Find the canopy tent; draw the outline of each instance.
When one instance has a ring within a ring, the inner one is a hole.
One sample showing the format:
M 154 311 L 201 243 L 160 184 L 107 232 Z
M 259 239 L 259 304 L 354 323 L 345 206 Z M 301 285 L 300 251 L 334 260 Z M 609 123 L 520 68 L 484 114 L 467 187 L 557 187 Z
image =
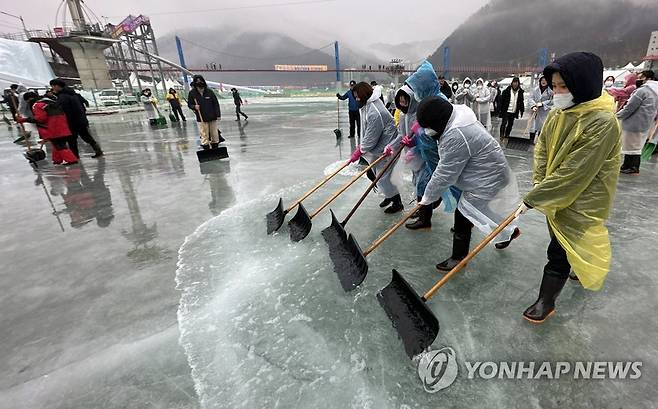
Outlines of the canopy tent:
M 164 82 L 166 89 L 168 90 L 171 88 L 178 89 L 182 89 L 184 88 L 182 84 L 180 82 L 169 79 L 165 79 Z M 159 89 L 162 89 L 162 81 L 158 82 L 156 87 Z
M 45 57 L 39 45 L 35 43 L 11 40 L 0 38 L 0 86 L 3 90 L 13 84 L 23 85 L 29 88 L 42 88 L 48 86 L 49 81 L 55 77 L 51 67 Z

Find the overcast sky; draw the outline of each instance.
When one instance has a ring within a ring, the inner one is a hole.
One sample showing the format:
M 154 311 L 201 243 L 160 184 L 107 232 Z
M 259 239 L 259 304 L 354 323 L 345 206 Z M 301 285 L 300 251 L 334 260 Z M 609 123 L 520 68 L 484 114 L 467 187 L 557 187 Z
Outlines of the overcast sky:
M 319 47 L 334 39 L 361 47 L 378 42 L 394 44 L 404 42 L 422 40 L 441 40 L 449 34 L 470 15 L 486 4 L 488 0 L 462 0 L 456 1 L 426 0 L 385 1 L 363 0 L 220 0 L 85 0 L 86 4 L 104 24 L 106 16 L 110 22 L 117 23 L 129 14 L 144 14 L 150 16 L 157 36 L 188 28 L 222 25 L 235 26 L 244 31 L 275 31 L 288 34 L 309 47 Z M 61 18 L 56 20 L 56 13 L 61 0 L 23 0 L 19 1 L 2 1 L 0 11 L 23 16 L 28 28 L 43 28 L 61 25 Z M 19 21 L 0 14 L 0 32 L 18 31 Z M 286 4 L 276 7 L 261 7 L 262 5 Z

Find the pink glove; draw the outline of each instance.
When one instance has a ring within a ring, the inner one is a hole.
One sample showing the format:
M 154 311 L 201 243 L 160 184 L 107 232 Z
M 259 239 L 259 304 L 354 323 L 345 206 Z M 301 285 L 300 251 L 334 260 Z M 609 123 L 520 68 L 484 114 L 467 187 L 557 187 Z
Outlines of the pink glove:
M 356 148 L 352 154 L 350 158 L 350 163 L 353 163 L 358 161 L 362 155 L 361 148 L 360 150 L 360 145 L 357 145 Z
M 406 135 L 401 139 L 401 144 L 404 146 L 408 147 L 412 147 L 415 146 L 415 141 L 412 136 Z
M 416 134 L 421 127 L 417 121 L 413 123 L 411 128 L 412 134 Z
M 391 145 L 389 143 L 385 148 L 383 152 L 384 157 L 385 156 L 389 156 L 392 155 L 393 151 L 393 149 Z

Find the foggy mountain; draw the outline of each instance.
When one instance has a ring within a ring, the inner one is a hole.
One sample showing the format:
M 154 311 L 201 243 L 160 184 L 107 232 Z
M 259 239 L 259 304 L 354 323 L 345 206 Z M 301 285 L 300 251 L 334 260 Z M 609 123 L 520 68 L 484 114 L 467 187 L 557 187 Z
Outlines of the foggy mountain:
M 320 50 L 310 48 L 284 34 L 268 32 L 240 32 L 229 28 L 217 29 L 188 30 L 179 32 L 187 66 L 193 68 L 205 68 L 206 64 L 213 63 L 225 69 L 273 69 L 275 64 L 300 64 L 327 65 L 330 70 L 335 66 L 333 41 L 327 40 L 327 47 Z M 335 79 L 335 72 L 313 73 L 272 73 L 268 72 L 254 73 L 214 73 L 208 72 L 203 75 L 210 80 L 245 85 L 298 85 L 302 86 L 332 83 Z M 364 64 L 375 64 L 384 62 L 375 56 L 351 50 L 343 44 L 339 43 L 342 68 Z M 173 33 L 157 40 L 160 53 L 164 58 L 179 62 Z
M 469 18 L 443 42 L 430 58 L 434 66 L 442 66 L 443 46 L 451 47 L 451 65 L 478 65 L 537 64 L 540 48 L 549 48 L 549 55 L 554 52 L 557 56 L 574 51 L 592 51 L 602 58 L 606 67 L 624 65 L 628 62 L 641 60 L 645 55 L 651 31 L 658 30 L 658 2 L 583 0 L 493 0 Z

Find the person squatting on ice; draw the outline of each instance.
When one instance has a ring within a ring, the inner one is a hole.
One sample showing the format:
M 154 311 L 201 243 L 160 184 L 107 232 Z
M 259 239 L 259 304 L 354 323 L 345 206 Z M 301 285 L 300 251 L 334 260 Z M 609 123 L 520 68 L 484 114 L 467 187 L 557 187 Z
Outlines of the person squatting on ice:
M 367 161 L 371 162 L 383 154 L 386 146 L 397 137 L 397 130 L 392 116 L 380 98 L 379 88 L 374 88 L 366 82 L 362 82 L 355 85 L 352 90 L 359 106 L 363 132 L 361 142 L 352 153 L 350 161 L 357 162 L 363 155 Z M 379 206 L 385 208 L 385 213 L 390 214 L 400 212 L 404 209 L 398 188 L 391 179 L 396 167 L 394 164 L 378 182 L 378 186 L 386 198 Z M 388 158 L 374 167 L 374 172 L 378 174 L 392 158 Z
M 245 119 L 245 120 L 249 119 L 247 115 L 241 111 L 241 107 L 244 103 L 240 95 L 239 91 L 235 88 L 231 88 L 231 90 L 234 102 L 236 113 L 236 117 L 237 117 L 236 121 L 240 121 L 241 119 L 240 115 L 242 115 Z
M 171 109 L 177 122 L 181 120 L 186 122 L 186 118 L 182 110 L 181 97 L 177 93 L 177 92 L 174 88 L 170 88 L 166 97 L 166 98 L 170 105 Z
M 429 62 L 425 61 L 418 68 L 415 73 L 410 76 L 396 94 L 396 107 L 402 112 L 398 128 L 398 137 L 389 144 L 385 150 L 389 154 L 398 149 L 400 144 L 406 147 L 405 161 L 412 170 L 412 180 L 415 186 L 416 200 L 420 203 L 426 187 L 439 161 L 439 155 L 436 142 L 431 138 L 423 133 L 416 121 L 417 106 L 422 99 L 429 96 L 436 96 L 447 99 L 441 90 L 441 83 L 437 77 L 433 67 Z M 439 206 L 443 199 L 446 212 L 453 212 L 455 199 L 451 199 L 451 191 L 447 191 L 444 195 L 431 206 L 423 207 L 422 212 L 415 213 L 416 219 L 404 225 L 412 230 L 430 229 L 433 209 Z
M 192 83 L 193 88 L 189 91 L 188 98 L 188 107 L 194 111 L 198 124 L 201 137 L 201 145 L 204 150 L 212 148 L 214 149 L 219 146 L 219 133 L 217 123 L 221 118 L 220 106 L 217 98 L 213 91 L 208 88 L 205 79 L 200 75 L 194 75 Z
M 78 136 L 86 143 L 91 146 L 94 151 L 92 158 L 97 158 L 103 156 L 103 152 L 100 146 L 90 133 L 88 120 L 86 116 L 86 109 L 81 100 L 80 96 L 61 79 L 54 79 L 50 81 L 53 93 L 57 96 L 57 103 L 60 105 L 66 116 L 71 133 L 69 147 L 78 158 L 80 157 L 78 147 Z
M 78 162 L 78 158 L 68 146 L 72 133 L 68 125 L 66 116 L 62 108 L 53 97 L 47 95 L 39 99 L 38 95 L 34 92 L 28 92 L 23 95 L 24 99 L 32 109 L 32 118 L 21 117 L 17 118 L 19 122 L 32 122 L 36 124 L 40 138 L 50 142 L 52 146 L 51 155 L 54 164 L 72 165 Z
M 530 105 L 533 115 L 529 120 L 533 120 L 529 127 L 530 131 L 530 143 L 534 143 L 536 136 L 540 134 L 544 123 L 550 111 L 553 107 L 553 92 L 549 86 L 546 78 L 542 75 L 539 79 L 539 84 L 533 91 L 531 97 Z
M 453 105 L 439 97 L 430 97 L 423 100 L 418 107 L 417 118 L 419 125 L 424 128 L 425 134 L 433 138 L 438 146 L 440 160 L 428 183 L 420 203 L 424 206 L 430 206 L 440 198 L 442 194 L 453 186 L 462 191 L 454 217 L 452 255 L 435 266 L 440 271 L 448 271 L 455 267 L 469 253 L 472 226 L 477 226 L 481 231 L 488 233 L 494 229 L 518 207 L 519 197 L 517 182 L 500 145 L 486 130 L 469 107 L 462 105 Z M 512 240 L 520 235 L 520 231 L 513 222 L 497 237 L 496 248 L 505 249 Z
M 351 80 L 349 84 L 350 89 L 346 93 L 341 95 L 337 92 L 336 97 L 340 100 L 348 100 L 349 122 L 349 138 L 354 138 L 355 134 L 355 126 L 356 128 L 356 133 L 360 140 L 361 132 L 361 124 L 359 108 L 353 93 L 353 89 L 357 81 Z
M 551 240 L 547 250 L 548 263 L 544 267 L 538 298 L 522 315 L 533 323 L 541 323 L 554 312 L 555 302 L 572 270 L 584 288 L 595 291 L 601 289 L 610 266 L 611 248 L 605 222 L 608 218 L 613 203 L 620 166 L 621 130 L 615 115 L 615 105 L 612 97 L 602 92 L 603 63 L 599 57 L 591 53 L 577 52 L 560 57 L 546 67 L 543 73 L 554 93 L 554 109 L 549 113 L 534 150 L 533 188 L 524 198 L 518 214 L 534 208 L 546 216 Z
M 652 138 L 650 134 L 653 130 L 656 116 L 658 109 L 658 81 L 655 81 L 654 71 L 648 70 L 642 72 L 637 76 L 636 89 L 632 94 L 625 105 L 616 115 L 621 121 L 622 135 L 622 154 L 624 154 L 624 160 L 620 168 L 621 173 L 635 175 L 639 175 L 642 150 L 646 141 Z

